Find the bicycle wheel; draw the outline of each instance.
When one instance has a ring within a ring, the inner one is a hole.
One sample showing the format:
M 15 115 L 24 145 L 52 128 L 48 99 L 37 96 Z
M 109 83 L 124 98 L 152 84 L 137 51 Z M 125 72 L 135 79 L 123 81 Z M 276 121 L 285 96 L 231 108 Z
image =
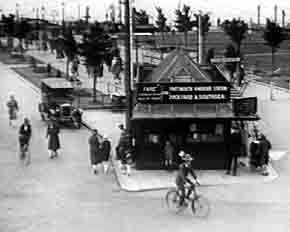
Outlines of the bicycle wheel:
M 210 206 L 209 201 L 205 198 L 201 196 L 197 196 L 192 202 L 192 204 L 191 206 L 193 214 L 198 217 L 204 217 L 208 216 L 210 208 Z
M 167 206 L 170 210 L 171 211 L 175 213 L 178 213 L 184 210 L 187 207 L 181 206 L 180 205 L 180 197 L 178 191 L 175 189 L 171 189 L 173 190 L 169 190 L 166 195 L 166 200 Z

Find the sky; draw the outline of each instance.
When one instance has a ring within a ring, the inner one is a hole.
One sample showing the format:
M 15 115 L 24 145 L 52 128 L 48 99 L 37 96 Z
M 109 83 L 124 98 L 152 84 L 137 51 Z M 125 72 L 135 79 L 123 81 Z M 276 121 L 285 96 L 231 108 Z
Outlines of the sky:
M 290 0 L 220 0 L 134 0 L 134 4 L 137 9 L 143 9 L 147 11 L 151 17 L 152 23 L 156 17 L 156 12 L 155 7 L 160 5 L 169 21 L 173 22 L 175 17 L 174 10 L 180 5 L 186 4 L 191 7 L 192 13 L 196 13 L 200 10 L 205 13 L 210 13 L 211 19 L 215 23 L 217 18 L 226 19 L 230 19 L 234 17 L 239 17 L 247 21 L 251 18 L 255 23 L 257 20 L 257 6 L 261 5 L 261 23 L 265 22 L 266 17 L 274 19 L 274 5 L 278 5 L 278 22 L 281 22 L 282 16 L 281 11 L 285 9 L 286 17 L 286 22 L 290 21 Z M 86 5 L 90 7 L 90 14 L 92 18 L 100 21 L 105 19 L 106 12 L 110 5 L 114 3 L 117 9 L 118 0 L 10 0 L 8 1 L 0 0 L 0 8 L 3 13 L 16 13 L 16 5 L 18 5 L 20 15 L 29 17 L 37 15 L 35 9 L 44 6 L 45 8 L 45 17 L 49 19 L 55 18 L 60 20 L 61 16 L 62 2 L 65 2 L 65 19 L 78 19 L 78 6 L 80 6 L 80 15 L 84 17 Z

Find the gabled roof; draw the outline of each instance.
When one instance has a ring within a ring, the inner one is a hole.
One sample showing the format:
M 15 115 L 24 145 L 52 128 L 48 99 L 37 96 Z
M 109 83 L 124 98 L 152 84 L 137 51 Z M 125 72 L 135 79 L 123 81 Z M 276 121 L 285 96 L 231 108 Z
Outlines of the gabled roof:
M 166 57 L 152 72 L 145 80 L 147 82 L 172 82 L 170 81 L 179 82 L 208 82 L 212 81 L 210 76 L 199 67 L 199 65 L 192 61 L 188 54 L 182 49 L 176 49 L 166 56 Z

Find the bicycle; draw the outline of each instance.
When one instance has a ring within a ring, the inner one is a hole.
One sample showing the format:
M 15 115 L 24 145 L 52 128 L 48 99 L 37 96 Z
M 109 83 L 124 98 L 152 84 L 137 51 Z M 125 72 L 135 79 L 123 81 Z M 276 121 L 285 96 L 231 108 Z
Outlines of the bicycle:
M 197 194 L 194 190 L 194 186 L 192 185 L 188 185 L 190 186 L 185 186 L 186 191 L 185 196 L 184 202 L 181 206 L 180 204 L 181 198 L 181 192 L 178 188 L 171 189 L 167 192 L 166 196 L 166 200 L 167 206 L 169 209 L 177 214 L 183 211 L 190 205 L 191 205 L 191 209 L 193 214 L 198 217 L 205 217 L 209 214 L 210 206 L 210 205 L 207 199 L 201 195 Z M 191 191 L 191 193 L 188 197 L 188 191 Z

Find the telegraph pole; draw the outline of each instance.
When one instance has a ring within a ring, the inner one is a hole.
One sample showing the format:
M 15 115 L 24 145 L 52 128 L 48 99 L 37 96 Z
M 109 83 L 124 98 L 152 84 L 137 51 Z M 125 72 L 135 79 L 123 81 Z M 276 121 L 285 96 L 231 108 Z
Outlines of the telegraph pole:
M 282 10 L 282 26 L 284 29 L 285 25 L 285 17 L 286 13 L 285 15 L 285 10 Z
M 278 8 L 276 4 L 274 7 L 274 22 L 277 23 L 277 10 Z
M 257 23 L 260 27 L 260 13 L 261 7 L 259 4 L 257 7 Z
M 125 52 L 124 69 L 125 78 L 124 82 L 125 86 L 125 90 L 127 106 L 126 115 L 125 114 L 126 120 L 126 126 L 127 130 L 131 136 L 131 123 L 132 109 L 132 105 L 131 78 L 131 73 L 130 66 L 131 62 L 130 41 L 130 7 L 129 0 L 124 0 L 125 10 L 124 9 L 124 14 L 125 20 L 124 18 L 125 28 Z

